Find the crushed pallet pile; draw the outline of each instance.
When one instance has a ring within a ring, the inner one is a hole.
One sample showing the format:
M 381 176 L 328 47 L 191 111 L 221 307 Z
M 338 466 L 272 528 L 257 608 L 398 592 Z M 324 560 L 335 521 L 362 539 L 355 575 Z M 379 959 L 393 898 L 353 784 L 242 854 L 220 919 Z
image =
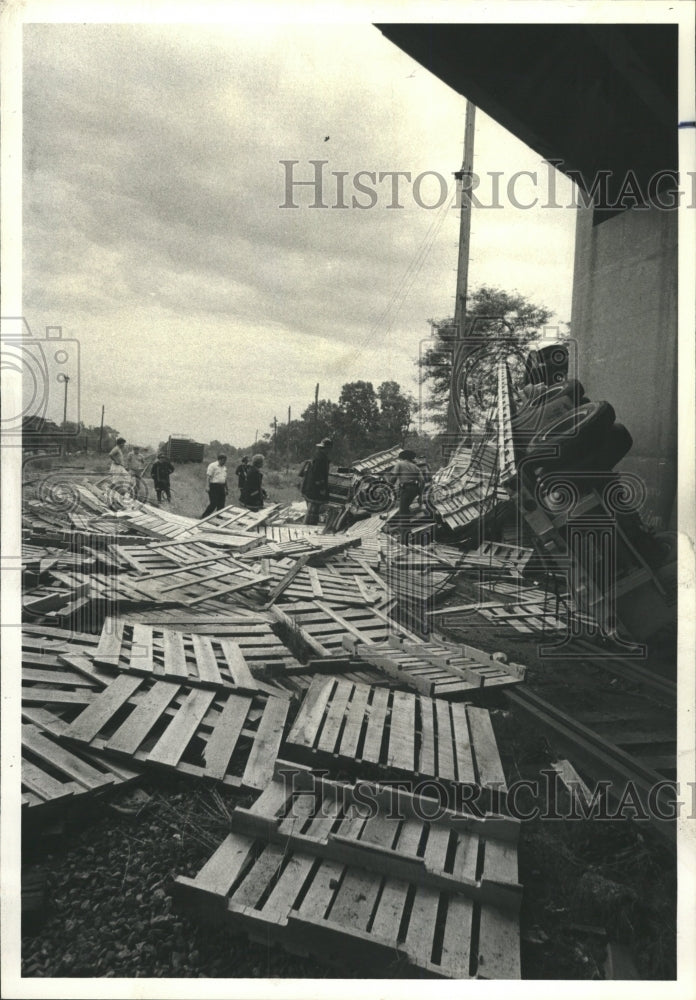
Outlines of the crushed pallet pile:
M 297 523 L 297 510 L 276 505 L 254 513 L 233 505 L 200 522 L 137 502 L 111 504 L 107 493 L 92 488 L 74 492 L 71 509 L 43 511 L 34 495 L 25 504 L 22 708 L 22 799 L 26 817 L 39 822 L 87 796 L 102 795 L 157 768 L 243 792 L 255 799 L 249 808 L 234 808 L 230 831 L 195 878 L 178 877 L 175 892 L 179 907 L 338 967 L 358 963 L 386 974 L 497 978 L 519 976 L 519 886 L 517 880 L 516 822 L 506 815 L 506 781 L 487 703 L 490 693 L 524 681 L 524 668 L 469 646 L 447 642 L 401 621 L 397 610 L 422 594 L 447 595 L 461 573 L 495 588 L 518 585 L 529 560 L 529 549 L 490 543 L 469 554 L 450 544 L 411 545 L 384 530 L 385 518 L 373 514 L 338 533 Z M 386 797 L 393 793 L 405 814 L 397 819 Z M 365 813 L 365 788 L 373 804 Z

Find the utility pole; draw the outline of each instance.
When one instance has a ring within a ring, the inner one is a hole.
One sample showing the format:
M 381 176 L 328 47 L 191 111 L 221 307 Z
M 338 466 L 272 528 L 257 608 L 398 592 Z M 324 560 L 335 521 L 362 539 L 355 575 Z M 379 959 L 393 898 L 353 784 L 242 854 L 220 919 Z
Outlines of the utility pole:
M 273 450 L 275 454 L 277 450 L 277 418 L 275 415 L 273 423 L 274 427 L 273 440 Z
M 467 100 L 463 157 L 462 167 L 456 174 L 458 195 L 460 200 L 460 226 L 454 323 L 455 337 L 453 346 L 452 369 L 448 412 L 447 429 L 452 444 L 464 428 L 461 407 L 460 375 L 467 353 L 465 331 L 471 228 L 471 178 L 473 170 L 474 139 L 475 131 L 475 105 Z
M 291 408 L 289 405 L 288 410 L 288 427 L 287 434 L 286 457 L 286 472 L 289 472 L 290 460 L 290 442 Z
M 258 429 L 256 429 L 255 436 L 255 440 L 254 444 L 256 445 L 256 444 L 258 440 Z
M 314 413 L 314 437 L 315 443 L 318 436 L 318 412 L 319 390 L 319 383 L 317 382 L 315 390 Z
M 62 428 L 62 440 L 61 453 L 65 454 L 66 450 L 67 422 L 67 402 L 68 384 L 71 378 L 63 373 L 59 373 L 58 380 L 64 382 L 64 408 Z
M 105 408 L 102 404 L 101 413 L 101 420 L 99 440 L 99 453 L 103 452 L 102 451 L 102 444 L 104 424 L 104 416 Z

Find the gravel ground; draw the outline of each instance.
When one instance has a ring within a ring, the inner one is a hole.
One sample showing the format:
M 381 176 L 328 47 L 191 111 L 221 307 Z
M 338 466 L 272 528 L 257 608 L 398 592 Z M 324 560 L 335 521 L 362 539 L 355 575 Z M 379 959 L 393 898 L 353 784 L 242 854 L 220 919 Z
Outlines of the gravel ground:
M 22 950 L 22 975 L 45 977 L 322 977 L 328 974 L 315 963 L 289 955 L 278 947 L 262 947 L 225 928 L 209 929 L 175 911 L 168 890 L 175 875 L 195 875 L 227 833 L 227 813 L 235 801 L 231 796 L 191 787 L 191 782 L 158 779 L 140 784 L 151 800 L 136 816 L 116 813 L 107 801 L 92 806 L 89 813 L 74 817 L 57 845 L 47 853 L 43 838 L 25 837 L 24 859 L 26 875 L 39 866 L 47 872 L 46 905 L 36 919 L 23 921 Z M 250 804 L 250 800 L 237 798 L 236 803 Z

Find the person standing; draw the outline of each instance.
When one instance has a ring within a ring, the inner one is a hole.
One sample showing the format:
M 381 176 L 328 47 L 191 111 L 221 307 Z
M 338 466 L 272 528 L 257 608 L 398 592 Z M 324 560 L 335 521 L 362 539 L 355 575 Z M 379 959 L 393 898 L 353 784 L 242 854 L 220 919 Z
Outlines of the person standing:
M 421 494 L 423 483 L 423 476 L 416 462 L 416 454 L 411 450 L 404 450 L 399 453 L 398 461 L 394 464 L 391 475 L 394 484 L 398 486 L 399 510 L 399 516 L 400 520 L 406 519 L 409 514 L 411 505 L 414 499 Z
M 127 467 L 133 479 L 134 495 L 137 499 L 141 496 L 142 486 L 142 478 L 145 467 L 145 460 L 141 453 L 141 448 L 135 445 L 133 449 L 129 454 L 127 460 Z
M 161 502 L 163 493 L 168 503 L 171 503 L 170 482 L 170 474 L 174 472 L 174 467 L 161 451 L 157 457 L 151 468 L 151 474 L 156 492 L 157 501 Z
M 238 481 L 239 494 L 241 500 L 246 480 L 249 470 L 249 460 L 247 456 L 244 456 L 235 471 Z
M 251 465 L 248 469 L 245 479 L 241 495 L 241 501 L 245 506 L 254 511 L 262 509 L 264 504 L 265 492 L 262 487 L 263 475 L 261 471 L 264 460 L 263 455 L 257 454 L 252 457 Z
M 130 483 L 130 474 L 126 464 L 123 448 L 127 441 L 122 437 L 118 437 L 115 445 L 109 453 L 110 463 L 109 474 L 112 488 L 119 494 L 124 495 L 128 492 L 128 488 Z
M 330 464 L 330 454 L 333 443 L 330 438 L 325 438 L 316 445 L 315 453 L 308 466 L 302 482 L 302 494 L 307 502 L 307 513 L 304 520 L 305 525 L 317 525 L 323 504 L 327 502 L 329 497 L 328 486 L 328 480 Z
M 223 509 L 226 505 L 227 485 L 227 475 L 228 471 L 226 465 L 227 455 L 219 454 L 216 461 L 210 463 L 207 468 L 206 475 L 209 503 L 201 518 L 206 518 L 215 511 Z

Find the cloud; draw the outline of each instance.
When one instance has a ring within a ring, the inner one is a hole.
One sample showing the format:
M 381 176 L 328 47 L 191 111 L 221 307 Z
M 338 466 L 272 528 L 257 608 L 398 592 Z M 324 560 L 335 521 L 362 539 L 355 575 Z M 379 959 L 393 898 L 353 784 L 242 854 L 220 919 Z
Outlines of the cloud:
M 350 205 L 357 171 L 435 171 L 450 180 L 461 156 L 464 100 L 424 71 L 412 78 L 413 62 L 368 25 L 219 28 L 129 25 L 55 25 L 25 25 L 24 64 L 24 310 L 33 326 L 60 322 L 84 342 L 83 397 L 91 401 L 97 389 L 126 421 L 136 419 L 131 405 L 123 406 L 123 389 L 145 365 L 150 406 L 136 416 L 159 434 L 165 422 L 159 402 L 186 372 L 186 397 L 177 401 L 183 423 L 199 436 L 211 437 L 198 401 L 205 395 L 216 348 L 226 367 L 215 379 L 229 378 L 237 393 L 254 399 L 238 420 L 240 443 L 277 404 L 278 391 L 294 399 L 292 379 L 338 386 L 350 378 L 410 380 L 427 318 L 452 312 L 459 218 L 454 210 L 428 211 L 415 203 L 411 184 L 404 183 L 403 209 L 390 210 L 391 180 L 378 185 L 380 198 L 374 209 L 310 209 L 310 189 L 296 189 L 299 209 L 285 209 L 285 160 L 297 159 L 296 178 L 312 176 L 311 160 L 326 160 L 324 195 L 329 207 L 337 203 L 335 171 L 344 174 L 345 198 Z M 573 234 L 567 219 L 538 219 L 539 253 L 529 243 L 531 215 L 508 210 L 499 222 L 492 213 L 475 213 L 471 279 L 517 288 L 554 308 L 569 301 L 569 250 Z M 481 115 L 482 163 L 513 165 L 532 155 Z M 112 366 L 115 348 L 123 367 Z M 422 190 L 430 198 L 437 186 Z

